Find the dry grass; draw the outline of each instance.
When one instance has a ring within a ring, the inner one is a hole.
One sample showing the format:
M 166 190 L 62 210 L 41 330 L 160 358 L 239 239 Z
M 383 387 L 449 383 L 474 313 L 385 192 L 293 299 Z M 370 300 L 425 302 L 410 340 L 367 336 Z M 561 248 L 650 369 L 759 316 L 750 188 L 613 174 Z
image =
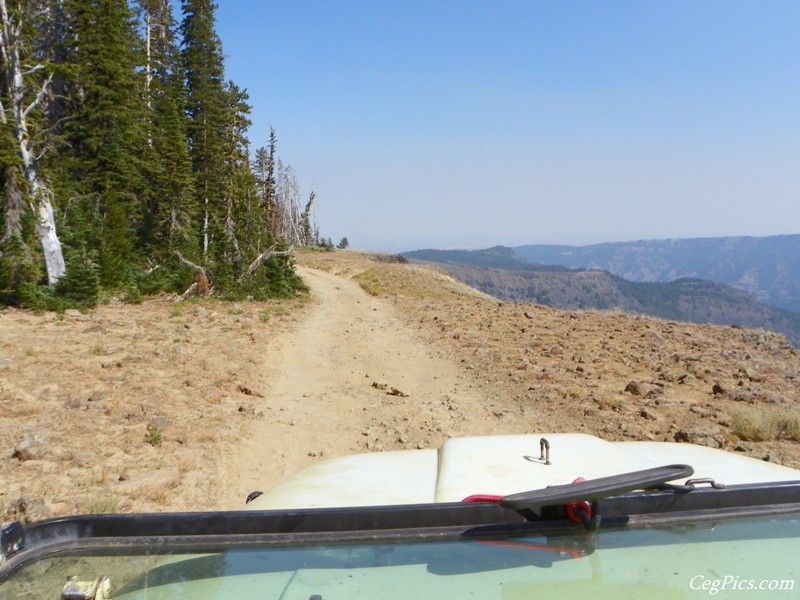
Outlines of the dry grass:
M 170 489 L 165 487 L 146 488 L 142 494 L 143 498 L 151 503 L 159 506 L 163 506 L 167 504 L 171 495 Z
M 767 441 L 783 439 L 794 441 L 800 441 L 800 410 L 766 410 L 761 408 L 738 411 L 732 415 L 731 432 L 743 440 L 752 441 Z
M 455 296 L 489 298 L 482 293 L 459 282 L 447 274 L 430 267 L 410 264 L 380 264 L 366 269 L 354 278 L 365 291 L 371 295 L 381 297 L 410 297 L 426 299 L 443 299 Z
M 113 497 L 107 496 L 105 497 L 97 498 L 86 505 L 86 514 L 111 514 L 119 512 L 119 499 Z
M 785 411 L 780 415 L 778 416 L 777 423 L 781 438 L 794 441 L 800 441 L 800 411 L 796 410 L 791 411 Z
M 81 316 L 39 315 L 13 309 L 0 310 L 0 451 L 0 522 L 18 497 L 27 496 L 47 499 L 56 515 L 65 514 L 152 510 L 169 505 L 173 511 L 209 505 L 204 477 L 192 477 L 165 501 L 158 493 L 151 499 L 120 486 L 121 481 L 143 476 L 174 464 L 177 451 L 182 455 L 181 470 L 188 474 L 209 473 L 208 479 L 215 476 L 220 455 L 241 437 L 243 423 L 237 409 L 243 397 L 238 385 L 253 389 L 267 388 L 263 357 L 270 340 L 289 327 L 307 301 L 300 299 L 234 304 L 212 300 L 176 304 L 157 298 L 140 305 L 103 305 Z M 31 434 L 47 434 L 36 460 L 11 459 L 17 445 Z

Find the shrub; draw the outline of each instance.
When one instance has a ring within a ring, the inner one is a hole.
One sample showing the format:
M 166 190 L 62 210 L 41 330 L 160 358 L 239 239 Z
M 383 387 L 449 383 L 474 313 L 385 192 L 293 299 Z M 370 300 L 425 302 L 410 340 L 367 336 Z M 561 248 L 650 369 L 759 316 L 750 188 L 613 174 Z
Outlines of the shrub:
M 775 438 L 775 433 L 772 422 L 768 414 L 761 411 L 751 410 L 739 411 L 732 416 L 732 425 L 731 430 L 733 434 L 746 441 L 766 441 Z
M 776 423 L 781 438 L 796 441 L 800 441 L 800 411 L 796 410 L 789 410 L 777 416 Z
M 163 434 L 162 430 L 158 428 L 148 424 L 147 431 L 144 437 L 145 442 L 153 446 L 157 446 L 161 444 L 163 440 Z
M 800 410 L 766 410 L 752 409 L 739 411 L 732 416 L 732 423 L 731 432 L 743 440 L 752 441 L 766 441 L 780 439 L 786 439 L 800 442 Z

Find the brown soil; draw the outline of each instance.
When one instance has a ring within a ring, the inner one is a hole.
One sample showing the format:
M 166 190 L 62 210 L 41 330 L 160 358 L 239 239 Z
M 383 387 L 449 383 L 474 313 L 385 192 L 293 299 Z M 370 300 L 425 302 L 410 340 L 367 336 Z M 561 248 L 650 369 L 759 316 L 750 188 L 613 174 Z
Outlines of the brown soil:
M 234 509 L 242 506 L 249 491 L 267 488 L 301 468 L 325 458 L 358 452 L 438 446 L 447 437 L 501 433 L 583 431 L 611 439 L 680 440 L 715 446 L 800 468 L 800 449 L 798 425 L 800 357 L 780 336 L 757 331 L 688 325 L 618 314 L 556 311 L 533 305 L 503 304 L 482 295 L 429 268 L 390 262 L 384 257 L 351 252 L 299 254 L 301 273 L 312 290 L 308 299 L 264 303 L 176 302 L 171 298 L 153 299 L 141 305 L 104 305 L 86 314 L 40 315 L 6 308 L 0 315 L 0 509 L 3 519 L 33 520 L 68 513 Z M 765 419 L 772 414 L 785 425 L 768 441 L 745 441 L 736 419 Z

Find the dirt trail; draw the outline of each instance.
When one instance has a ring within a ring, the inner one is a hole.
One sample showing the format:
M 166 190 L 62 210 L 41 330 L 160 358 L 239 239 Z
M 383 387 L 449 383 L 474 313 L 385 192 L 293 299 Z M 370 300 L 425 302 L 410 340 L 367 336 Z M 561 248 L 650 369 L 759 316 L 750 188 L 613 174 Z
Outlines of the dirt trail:
M 436 446 L 447 436 L 465 433 L 476 416 L 485 414 L 480 388 L 457 364 L 439 356 L 403 322 L 389 303 L 367 295 L 352 279 L 302 267 L 299 271 L 311 289 L 312 306 L 290 331 L 283 332 L 271 342 L 265 359 L 269 387 L 255 410 L 265 416 L 254 423 L 229 461 L 225 461 L 223 476 L 231 485 L 222 508 L 237 508 L 249 491 L 268 488 L 313 462 L 355 452 Z

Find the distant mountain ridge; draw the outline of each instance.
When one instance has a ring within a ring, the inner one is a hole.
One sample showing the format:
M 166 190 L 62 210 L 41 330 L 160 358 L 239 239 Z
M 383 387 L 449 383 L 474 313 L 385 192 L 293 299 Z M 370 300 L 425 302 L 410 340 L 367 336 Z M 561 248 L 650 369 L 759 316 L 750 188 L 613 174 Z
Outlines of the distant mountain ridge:
M 587 270 L 555 265 L 534 264 L 524 259 L 513 248 L 495 247 L 478 251 L 442 250 L 422 250 L 404 253 L 407 259 L 440 265 L 461 281 L 503 300 L 537 303 L 560 309 L 611 310 L 648 315 L 672 320 L 767 329 L 784 334 L 796 346 L 800 346 L 800 314 L 760 302 L 747 292 L 722 283 L 693 278 L 684 278 L 669 282 L 635 282 L 599 269 Z
M 631 281 L 642 282 L 667 282 L 683 278 L 698 278 L 726 284 L 748 292 L 760 301 L 800 313 L 800 234 L 762 237 L 728 237 L 677 239 L 608 243 L 583 246 L 527 245 L 512 248 L 516 255 L 534 264 L 559 265 L 570 268 L 603 270 Z

